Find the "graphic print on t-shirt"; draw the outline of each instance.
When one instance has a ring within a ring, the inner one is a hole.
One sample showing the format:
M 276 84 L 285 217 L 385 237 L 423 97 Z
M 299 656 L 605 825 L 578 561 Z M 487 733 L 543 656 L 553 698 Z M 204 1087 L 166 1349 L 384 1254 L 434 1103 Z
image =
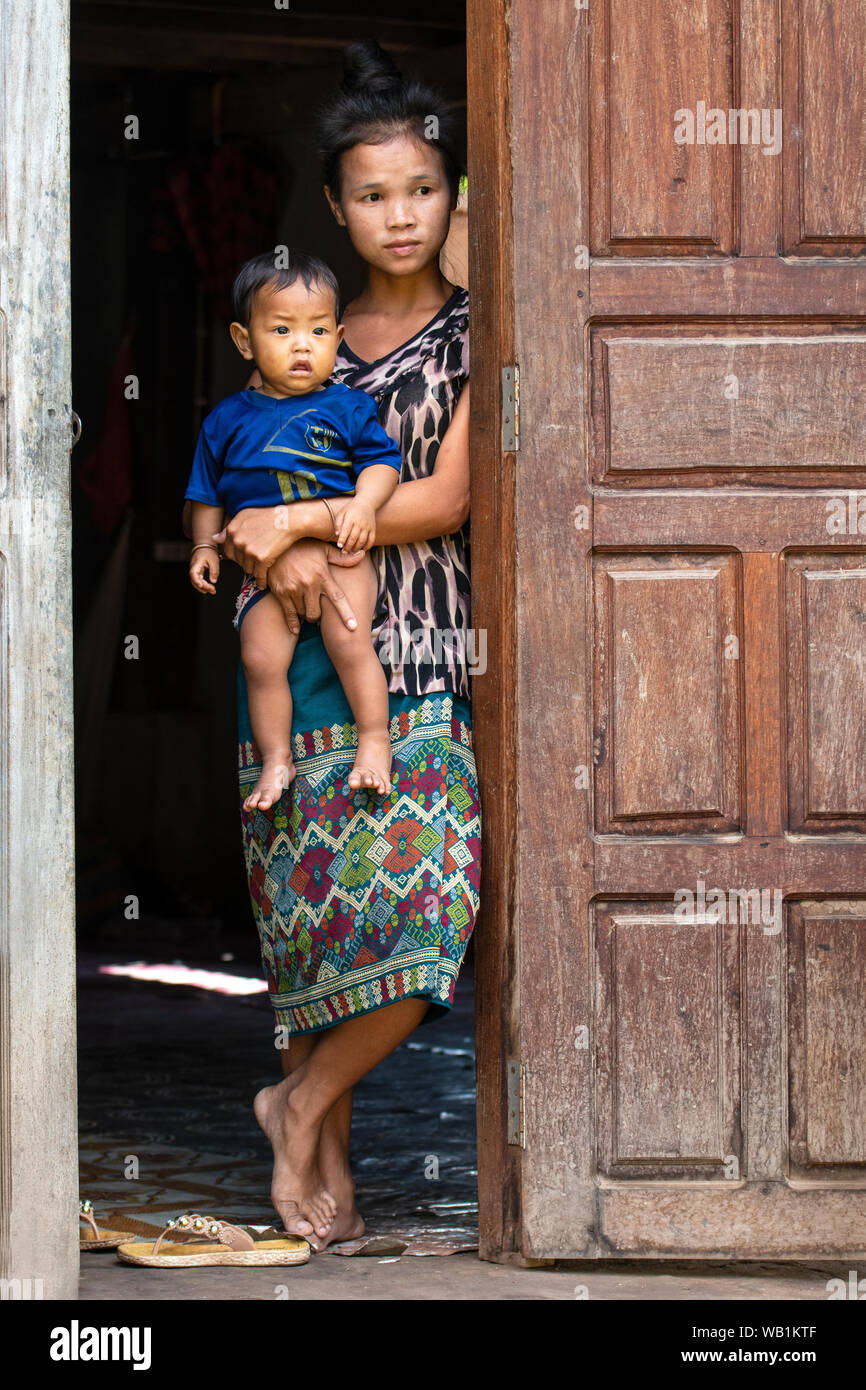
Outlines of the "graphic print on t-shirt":
M 319 412 L 313 409 L 283 420 L 277 430 L 264 446 L 262 453 L 274 452 L 317 461 L 324 459 L 335 469 L 344 469 L 347 475 L 345 492 L 354 493 L 353 467 L 351 459 L 344 454 L 331 452 L 339 448 L 340 438 L 336 431 L 321 419 Z M 324 485 L 315 471 L 296 466 L 289 470 L 274 469 L 284 502 L 312 498 L 324 490 Z M 289 439 L 296 443 L 303 441 L 309 446 L 309 452 L 291 445 Z
M 203 422 L 185 497 L 209 505 L 222 507 L 229 519 L 244 507 L 265 507 L 322 496 L 352 495 L 358 475 L 368 466 L 386 464 L 400 473 L 403 463 L 399 447 L 379 424 L 375 401 L 366 393 L 332 381 L 309 402 L 300 398 L 271 397 L 248 388 L 221 401 Z

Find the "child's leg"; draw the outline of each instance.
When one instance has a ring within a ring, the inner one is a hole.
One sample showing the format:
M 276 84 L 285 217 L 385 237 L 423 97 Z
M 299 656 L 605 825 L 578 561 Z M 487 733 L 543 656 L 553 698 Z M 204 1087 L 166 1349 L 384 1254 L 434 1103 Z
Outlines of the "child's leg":
M 287 674 L 295 650 L 296 636 L 290 632 L 278 601 L 270 592 L 249 608 L 241 622 L 239 631 L 242 661 L 246 678 L 251 727 L 263 761 L 261 777 L 243 803 L 245 811 L 257 808 L 265 810 L 272 806 L 296 775 L 291 753 L 291 731 L 292 703 Z
M 351 788 L 369 787 L 383 794 L 391 789 L 391 754 L 387 678 L 372 644 L 371 628 L 377 590 L 376 576 L 369 555 L 354 567 L 341 569 L 339 580 L 357 618 L 359 626 L 353 631 L 347 629 L 330 601 L 323 595 L 321 627 L 324 644 L 339 676 L 358 728 L 358 748 L 354 764 L 348 778 Z

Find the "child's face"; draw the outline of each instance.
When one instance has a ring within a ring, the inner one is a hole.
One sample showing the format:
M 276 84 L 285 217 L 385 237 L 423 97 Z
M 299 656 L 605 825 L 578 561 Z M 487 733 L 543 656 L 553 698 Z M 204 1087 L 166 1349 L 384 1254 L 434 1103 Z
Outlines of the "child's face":
M 291 396 L 309 393 L 321 385 L 333 372 L 338 346 L 344 335 L 344 327 L 336 324 L 333 292 L 315 284 L 308 290 L 300 277 L 294 284 L 275 292 L 272 286 L 266 284 L 255 294 L 248 327 L 236 322 L 231 325 L 230 334 L 243 357 L 254 362 L 261 375 L 265 393 L 278 396 Z

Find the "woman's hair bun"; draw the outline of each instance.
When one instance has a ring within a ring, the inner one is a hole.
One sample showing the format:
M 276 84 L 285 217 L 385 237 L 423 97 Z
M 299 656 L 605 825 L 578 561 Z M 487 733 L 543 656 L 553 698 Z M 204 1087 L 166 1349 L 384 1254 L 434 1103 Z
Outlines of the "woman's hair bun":
M 341 158 L 346 151 L 361 143 L 383 143 L 405 133 L 436 148 L 441 156 L 454 207 L 458 201 L 460 178 L 463 171 L 462 142 L 458 122 L 445 94 L 440 88 L 413 78 L 406 79 L 390 55 L 373 39 L 350 44 L 343 52 L 343 78 L 337 91 L 323 100 L 315 112 L 314 127 L 322 163 L 323 182 L 339 200 L 341 192 Z M 428 127 L 431 116 L 435 116 L 437 133 L 434 137 Z
M 340 87 L 347 95 L 363 91 L 370 93 L 385 93 L 399 89 L 404 81 L 402 73 L 388 53 L 374 40 L 366 40 L 349 45 L 343 52 L 343 77 Z

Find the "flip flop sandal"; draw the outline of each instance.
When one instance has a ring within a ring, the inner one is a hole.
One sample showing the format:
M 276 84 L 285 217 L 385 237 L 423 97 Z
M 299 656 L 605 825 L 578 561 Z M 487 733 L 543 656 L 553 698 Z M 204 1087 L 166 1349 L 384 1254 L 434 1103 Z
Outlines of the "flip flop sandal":
M 114 1250 L 121 1244 L 135 1239 L 133 1233 L 126 1231 L 120 1231 L 107 1228 L 99 1229 L 93 1215 L 93 1208 L 90 1199 L 83 1201 L 79 1201 L 79 1220 L 88 1222 L 93 1232 L 93 1236 L 80 1232 L 80 1251 L 105 1250 Z
M 121 1261 L 136 1265 L 159 1268 L 211 1266 L 262 1266 L 303 1264 L 309 1260 L 311 1248 L 306 1239 L 288 1234 L 275 1238 L 255 1240 L 246 1230 L 216 1219 L 193 1213 L 168 1221 L 155 1243 L 138 1240 L 118 1245 L 117 1254 Z M 184 1244 L 188 1240 L 196 1243 Z

